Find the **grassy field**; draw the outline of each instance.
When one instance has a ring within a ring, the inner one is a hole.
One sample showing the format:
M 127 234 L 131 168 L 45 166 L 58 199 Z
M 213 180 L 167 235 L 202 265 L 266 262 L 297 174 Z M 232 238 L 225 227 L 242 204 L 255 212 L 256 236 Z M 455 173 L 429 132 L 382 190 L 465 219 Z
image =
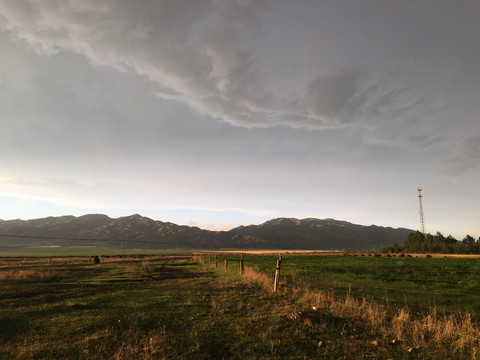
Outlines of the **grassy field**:
M 360 300 L 364 298 L 375 301 L 394 308 L 408 307 L 412 313 L 423 315 L 430 313 L 435 310 L 439 313 L 468 313 L 476 319 L 480 319 L 480 258 L 463 258 L 441 257 L 437 258 L 413 257 L 326 256 L 316 255 L 309 256 L 295 255 L 283 256 L 281 271 L 284 283 L 299 287 L 310 287 L 320 290 L 333 292 L 337 295 L 346 295 L 347 293 Z M 247 258 L 245 263 L 259 271 L 274 275 L 277 256 L 255 256 Z
M 329 273 L 341 283 L 355 282 L 357 278 L 370 282 L 380 281 L 362 275 L 361 270 L 382 268 L 386 274 L 393 274 L 394 263 L 373 262 L 394 259 L 293 256 L 285 256 L 282 263 L 280 291 L 272 293 L 276 257 L 245 256 L 246 273 L 243 277 L 238 274 L 239 256 L 229 255 L 228 271 L 224 270 L 224 257 L 219 257 L 218 270 L 213 257 L 200 260 L 184 256 L 152 256 L 131 259 L 107 258 L 99 265 L 93 265 L 88 257 L 43 258 L 0 258 L 0 359 L 314 359 L 423 359 L 480 358 L 476 351 L 480 347 L 477 324 L 464 316 L 425 315 L 416 319 L 405 310 L 386 308 L 371 301 L 359 301 L 352 285 L 350 293 L 340 286 L 336 294 L 318 284 L 311 287 L 312 279 L 320 279 Z M 461 269 L 470 270 L 471 264 Z

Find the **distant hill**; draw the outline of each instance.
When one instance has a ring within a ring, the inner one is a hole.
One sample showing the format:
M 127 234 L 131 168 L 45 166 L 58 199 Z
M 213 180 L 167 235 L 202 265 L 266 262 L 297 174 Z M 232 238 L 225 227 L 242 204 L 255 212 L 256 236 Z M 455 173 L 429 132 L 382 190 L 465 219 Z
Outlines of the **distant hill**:
M 400 244 L 404 242 L 407 235 L 414 231 L 407 229 L 395 229 L 388 227 L 381 227 L 373 225 L 369 226 L 358 225 L 343 221 L 331 219 L 321 219 L 309 218 L 301 220 L 293 218 L 278 218 L 266 222 L 260 225 L 253 225 L 232 229 L 229 233 L 252 237 L 262 239 L 269 248 L 290 249 L 319 249 L 323 250 L 338 249 L 348 249 L 357 250 L 374 249 L 383 245 L 390 245 L 395 242 Z
M 331 219 L 309 219 L 282 218 L 274 219 L 259 225 L 241 226 L 228 231 L 208 231 L 196 227 L 182 226 L 167 222 L 155 221 L 137 214 L 116 219 L 100 214 L 91 214 L 78 217 L 70 216 L 52 217 L 30 220 L 18 220 L 0 221 L 0 248 L 17 247 L 50 247 L 95 246 L 100 245 L 140 249 L 178 249 L 183 248 L 198 249 L 295 249 L 316 250 L 349 249 L 355 250 L 370 249 L 395 243 L 403 243 L 407 235 L 414 230 L 384 227 L 355 225 L 348 222 Z

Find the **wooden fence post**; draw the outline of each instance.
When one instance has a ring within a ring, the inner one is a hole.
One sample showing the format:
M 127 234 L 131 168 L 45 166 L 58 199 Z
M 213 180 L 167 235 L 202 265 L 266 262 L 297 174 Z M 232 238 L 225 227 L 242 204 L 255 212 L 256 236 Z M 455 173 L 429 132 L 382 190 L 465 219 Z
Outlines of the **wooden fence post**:
M 243 258 L 243 254 L 241 254 L 240 265 L 240 274 L 243 275 L 244 275 L 244 267 Z
M 274 291 L 277 291 L 278 287 L 279 279 L 280 269 L 281 263 L 281 259 L 277 260 L 277 264 L 276 268 L 274 284 Z
M 229 270 L 228 269 L 228 262 L 227 257 L 225 257 L 224 264 L 225 271 Z
M 215 269 L 218 269 L 218 262 L 217 255 L 215 255 Z

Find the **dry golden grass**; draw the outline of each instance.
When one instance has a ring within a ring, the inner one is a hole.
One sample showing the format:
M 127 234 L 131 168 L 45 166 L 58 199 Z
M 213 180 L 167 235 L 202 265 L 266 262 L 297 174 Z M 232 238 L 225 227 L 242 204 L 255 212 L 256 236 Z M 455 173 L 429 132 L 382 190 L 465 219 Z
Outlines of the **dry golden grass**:
M 475 360 L 478 353 L 476 349 L 480 349 L 480 329 L 478 324 L 473 322 L 469 314 L 445 315 L 439 315 L 434 311 L 428 315 L 412 317 L 407 308 L 401 308 L 392 314 L 384 305 L 364 299 L 360 302 L 349 294 L 343 297 L 336 297 L 333 293 L 300 287 L 287 289 L 283 287 L 282 293 L 293 298 L 297 307 L 311 309 L 328 313 L 333 316 L 339 318 L 362 320 L 370 329 L 380 331 L 386 341 L 400 341 L 415 346 L 425 348 L 433 348 L 440 345 L 449 348 L 452 352 L 461 354 L 468 350 Z M 270 291 L 273 287 L 273 280 L 266 275 L 249 268 L 245 268 L 245 278 L 250 281 L 254 281 L 261 284 L 266 289 Z
M 391 323 L 393 336 L 398 340 L 404 340 L 405 336 L 405 331 L 408 327 L 411 321 L 410 316 L 408 309 L 402 308 L 393 317 Z
M 248 267 L 245 267 L 244 272 L 244 278 L 255 282 L 259 284 L 263 287 L 267 289 L 273 289 L 273 283 L 274 279 L 266 274 L 258 272 Z
M 418 344 L 425 346 L 428 341 L 433 341 L 439 343 L 449 344 L 454 350 L 459 351 L 468 348 L 474 348 L 478 349 L 480 345 L 480 330 L 477 324 L 473 323 L 469 314 L 463 315 L 451 315 L 439 316 L 435 312 L 419 319 L 414 319 L 404 322 L 402 328 L 404 334 Z

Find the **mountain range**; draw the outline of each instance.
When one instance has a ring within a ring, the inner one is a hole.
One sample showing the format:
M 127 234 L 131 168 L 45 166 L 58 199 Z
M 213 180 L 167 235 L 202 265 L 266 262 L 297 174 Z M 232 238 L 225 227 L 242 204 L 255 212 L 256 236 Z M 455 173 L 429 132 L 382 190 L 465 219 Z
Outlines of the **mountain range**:
M 348 222 L 331 219 L 314 219 L 277 218 L 258 225 L 240 226 L 228 231 L 211 231 L 189 226 L 182 226 L 168 222 L 156 221 L 137 214 L 125 217 L 113 218 L 100 214 L 90 214 L 78 217 L 70 216 L 51 217 L 29 220 L 0 220 L 0 250 L 11 248 L 29 248 L 106 246 L 118 248 L 133 249 L 257 249 L 326 250 L 344 249 L 357 250 L 369 250 L 395 243 L 402 243 L 412 229 L 357 225 Z

